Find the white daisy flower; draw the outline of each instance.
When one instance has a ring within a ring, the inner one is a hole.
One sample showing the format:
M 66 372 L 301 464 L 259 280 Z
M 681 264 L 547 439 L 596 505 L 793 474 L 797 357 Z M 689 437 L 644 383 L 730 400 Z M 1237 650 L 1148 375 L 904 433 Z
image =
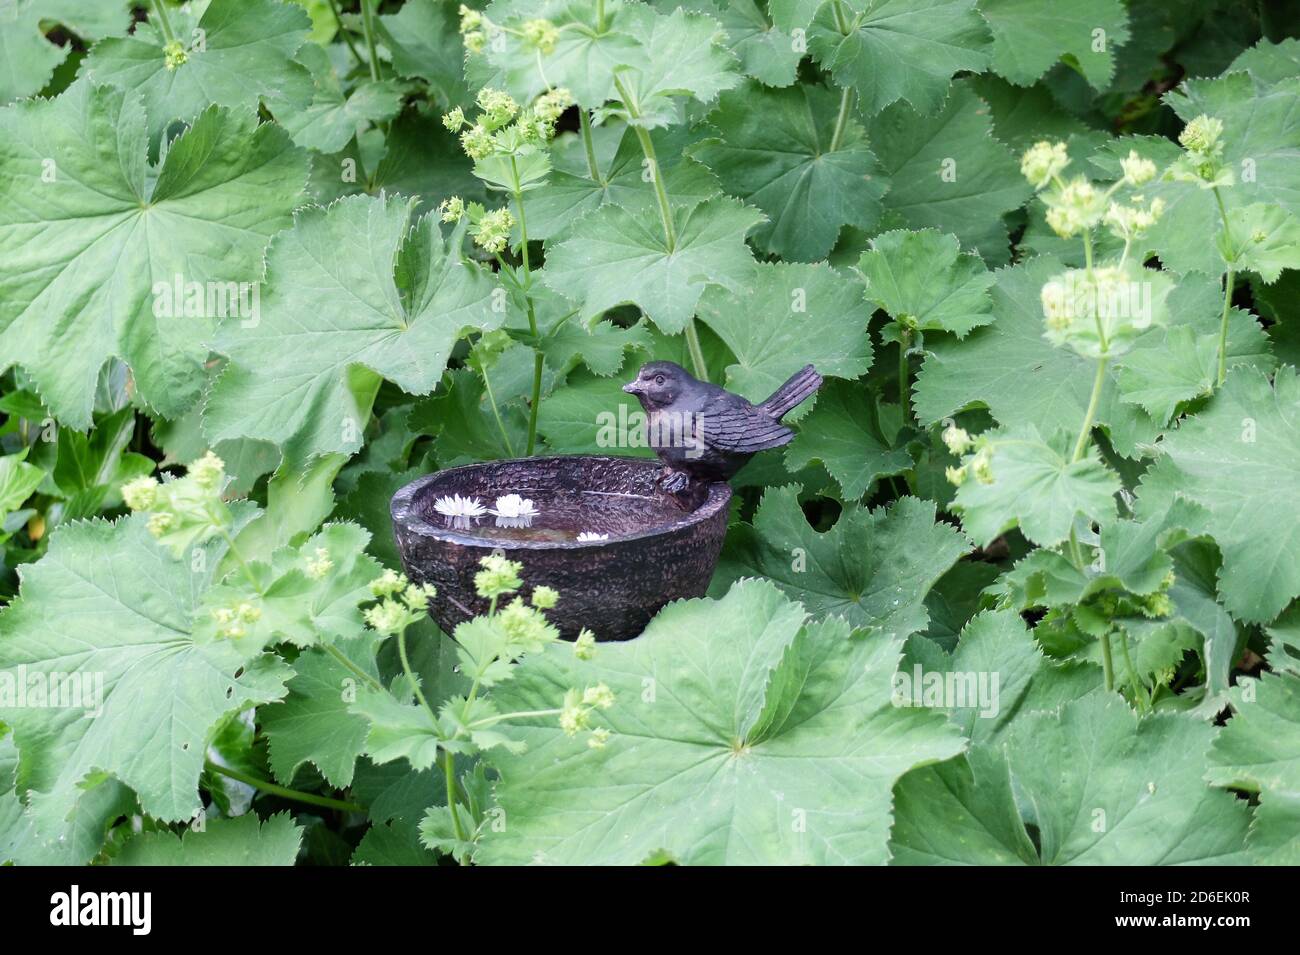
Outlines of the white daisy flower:
M 457 493 L 452 495 L 437 498 L 434 503 L 434 510 L 447 519 L 448 526 L 460 529 L 469 529 L 475 519 L 483 516 L 486 511 L 484 506 L 477 498 L 463 497 Z
M 531 527 L 534 518 L 538 516 L 539 512 L 531 499 L 526 499 L 517 494 L 507 494 L 496 499 L 494 508 L 489 509 L 496 519 L 496 526 L 501 527 Z
M 607 540 L 609 536 L 608 534 L 603 534 L 587 531 L 583 531 L 578 534 L 577 539 L 580 542 L 595 542 Z

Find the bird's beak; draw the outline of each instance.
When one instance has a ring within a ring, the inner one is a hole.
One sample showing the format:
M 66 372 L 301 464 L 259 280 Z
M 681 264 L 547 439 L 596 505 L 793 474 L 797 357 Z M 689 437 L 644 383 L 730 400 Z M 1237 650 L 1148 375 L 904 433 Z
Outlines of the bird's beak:
M 638 386 L 638 381 L 632 381 L 622 387 L 622 390 L 626 393 L 636 395 L 641 393 L 641 390 Z

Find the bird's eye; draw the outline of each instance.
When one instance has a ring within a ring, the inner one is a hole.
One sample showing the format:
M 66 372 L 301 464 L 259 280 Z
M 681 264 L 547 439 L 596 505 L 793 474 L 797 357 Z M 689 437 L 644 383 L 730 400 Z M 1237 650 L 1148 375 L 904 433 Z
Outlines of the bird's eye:
M 656 375 L 655 380 L 656 384 L 661 385 L 661 386 L 665 383 L 665 379 L 663 375 Z

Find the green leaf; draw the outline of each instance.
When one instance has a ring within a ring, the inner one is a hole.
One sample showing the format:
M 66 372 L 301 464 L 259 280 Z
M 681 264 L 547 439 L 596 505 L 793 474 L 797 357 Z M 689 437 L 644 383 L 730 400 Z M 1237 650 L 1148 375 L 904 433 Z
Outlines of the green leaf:
M 821 66 L 832 73 L 838 85 L 857 89 L 863 112 L 873 117 L 891 104 L 903 99 L 923 115 L 939 111 L 948 97 L 952 76 L 960 71 L 982 72 L 988 63 L 988 30 L 975 7 L 975 0 L 845 0 L 840 4 L 822 4 L 808 31 L 809 50 Z M 849 29 L 846 35 L 837 21 L 842 8 Z
M 312 99 L 312 76 L 294 58 L 311 28 L 310 19 L 301 7 L 272 0 L 212 0 L 199 16 L 188 7 L 173 8 L 168 15 L 174 34 L 185 50 L 185 62 L 169 68 L 163 32 L 153 19 L 138 23 L 130 36 L 108 38 L 97 43 L 86 56 L 81 73 L 93 82 L 141 93 L 149 125 L 149 143 L 153 150 L 173 120 L 189 122 L 211 104 L 253 111 L 263 102 L 276 113 L 281 108 L 300 109 Z
M 1123 45 L 1130 36 L 1127 12 L 1123 0 L 980 0 L 980 11 L 993 33 L 992 70 L 1021 86 L 1032 84 L 1061 58 L 1084 76 L 1092 87 L 1099 92 L 1106 90 L 1115 71 L 1115 48 Z
M 371 826 L 362 838 L 351 859 L 351 865 L 388 866 L 433 866 L 438 864 L 436 854 L 420 845 L 419 825 L 413 821 L 399 820 Z
M 45 470 L 25 462 L 26 449 L 20 453 L 0 456 L 0 521 L 10 512 L 17 510 L 37 488 L 45 477 Z
M 13 0 L 0 8 L 0 105 L 40 92 L 50 80 L 56 67 L 63 63 L 72 47 L 70 43 L 60 44 L 48 41 L 40 24 L 58 25 L 88 41 L 124 31 L 130 22 L 129 4 L 122 0 Z
M 1164 865 L 1230 862 L 1241 851 L 1250 815 L 1244 805 L 1226 794 L 1207 789 L 1200 777 L 1215 728 L 1187 714 L 1161 713 L 1138 719 L 1117 696 L 1097 692 L 1048 713 L 1022 709 L 1006 733 L 1004 746 L 978 745 L 966 757 L 908 773 L 895 789 L 897 820 L 890 845 L 896 864 Z M 1027 825 L 1036 827 L 1038 850 L 1028 838 Z
M 725 557 L 712 586 L 716 589 L 743 576 L 765 575 L 791 597 L 801 601 L 813 615 L 840 614 L 853 626 L 905 635 L 923 629 L 927 618 L 923 603 L 930 586 L 968 549 L 965 541 L 953 527 L 935 523 L 934 504 L 906 496 L 887 508 L 846 507 L 831 530 L 821 533 L 809 526 L 798 503 L 796 486 L 766 489 L 752 524 L 732 528 Z
M 626 99 L 622 90 L 609 95 L 618 105 L 605 108 L 607 112 L 620 116 L 634 125 L 653 128 L 679 121 L 680 97 L 689 97 L 701 103 L 710 103 L 723 91 L 734 87 L 741 81 L 735 56 L 718 42 L 723 36 L 716 20 L 706 15 L 690 13 L 680 8 L 667 15 L 651 13 L 650 8 L 626 6 L 628 13 L 634 12 L 632 33 L 644 44 L 645 62 L 620 64 L 615 70 L 616 80 L 628 94 Z
M 1249 206 L 1236 208 L 1229 213 L 1226 228 L 1220 235 L 1219 246 L 1226 261 L 1238 271 L 1248 270 L 1256 273 L 1268 284 L 1276 282 L 1284 269 L 1300 268 L 1300 220 L 1279 207 L 1256 203 Z
M 480 268 L 460 258 L 461 230 L 444 239 L 432 215 L 413 220 L 413 202 L 354 196 L 325 209 L 306 209 L 297 214 L 293 228 L 276 236 L 267 253 L 267 287 L 260 322 L 224 326 L 215 346 L 232 360 L 209 397 L 204 418 L 209 438 L 254 437 L 284 445 L 292 441 L 296 457 L 358 450 L 363 426 L 375 385 L 356 386 L 358 372 L 382 376 L 409 393 L 429 394 L 441 378 L 452 347 L 466 331 L 498 328 L 504 316 L 490 306 L 494 281 Z M 286 348 L 292 349 L 293 366 L 285 367 Z
M 914 388 L 916 416 L 924 423 L 933 423 L 971 406 L 983 405 L 1005 426 L 1033 425 L 1044 435 L 1063 430 L 1076 435 L 1085 417 L 1097 365 L 1068 348 L 1056 348 L 1046 339 L 1040 289 L 1062 269 L 1056 260 L 1041 258 L 997 272 L 992 294 L 994 322 L 958 341 L 939 338 L 927 343 L 928 352 Z M 1137 443 L 1153 440 L 1157 424 L 1133 405 L 1120 403 L 1115 382 L 1116 364 L 1109 364 L 1094 423 L 1110 429 L 1110 437 L 1122 453 L 1131 456 Z M 1186 303 L 1198 305 L 1196 282 L 1188 282 L 1173 291 L 1168 302 L 1173 315 Z
M 1294 369 L 1280 368 L 1272 385 L 1261 372 L 1238 368 L 1202 412 L 1185 420 L 1163 443 L 1170 478 L 1177 483 L 1178 495 L 1203 507 L 1208 515 L 1207 526 L 1224 554 L 1219 586 L 1225 606 L 1240 621 L 1265 623 L 1275 618 L 1300 591 L 1300 523 L 1291 512 L 1277 507 L 1274 502 L 1300 492 L 1300 382 Z
M 656 220 L 632 214 L 617 206 L 605 205 L 576 222 L 565 238 L 548 247 L 546 267 L 540 274 L 549 287 L 579 304 L 581 320 L 593 320 L 614 306 L 634 303 L 666 334 L 680 333 L 692 317 L 703 291 L 710 285 L 741 289 L 752 279 L 754 264 L 744 236 L 763 219 L 758 212 L 727 197 L 716 197 L 694 207 L 674 209 L 676 244 L 670 249 Z
M 1251 865 L 1300 865 L 1300 841 L 1295 838 L 1296 832 L 1300 830 L 1300 794 L 1270 792 L 1261 795 L 1248 839 L 1248 849 Z
M 115 523 L 89 522 L 69 525 L 54 533 L 47 555 L 25 569 L 21 596 L 0 615 L 0 687 L 17 693 L 19 673 L 38 686 L 81 686 L 77 707 L 21 706 L 15 697 L 0 704 L 0 718 L 10 725 L 21 756 L 20 775 L 41 830 L 52 837 L 61 831 L 82 798 L 82 780 L 93 774 L 110 773 L 136 791 L 145 812 L 167 822 L 189 819 L 201 808 L 197 787 L 208 740 L 224 717 L 256 704 L 281 698 L 289 671 L 283 663 L 255 648 L 208 636 L 198 627 L 200 603 L 221 553 L 214 547 L 174 562 L 146 531 L 142 516 Z M 95 718 L 76 718 L 89 711 Z M 72 685 L 62 678 L 79 677 Z
M 219 314 L 241 315 L 229 283 L 246 283 L 245 305 L 255 290 L 268 237 L 289 223 L 289 213 L 301 199 L 306 173 L 304 156 L 280 129 L 247 113 L 207 110 L 172 145 L 157 172 L 145 164 L 144 109 L 139 97 L 79 81 L 54 100 L 31 100 L 0 111 L 0 335 L 0 366 L 23 363 L 50 410 L 63 422 L 81 430 L 89 426 L 95 386 L 102 365 L 113 355 L 129 363 L 137 393 L 144 403 L 169 418 L 181 414 L 199 398 L 211 330 Z M 183 282 L 179 302 L 173 291 Z
M 939 113 L 925 117 L 904 104 L 895 105 L 874 118 L 869 127 L 869 140 L 892 187 L 883 199 L 888 219 L 912 229 L 930 229 L 955 234 L 963 247 L 977 249 L 987 262 L 1001 264 L 1009 260 L 1007 230 L 1000 217 L 1019 206 L 1032 195 L 1032 189 L 1019 172 L 1017 163 L 1006 147 L 994 139 L 987 107 L 967 84 L 958 84 Z
M 763 263 L 757 266 L 749 283 L 742 290 L 734 291 L 712 286 L 702 295 L 697 314 L 723 340 L 737 360 L 726 369 L 726 388 L 756 403 L 767 398 L 793 374 L 811 362 L 823 376 L 854 379 L 864 374 L 872 363 L 872 348 L 866 329 L 867 314 L 860 301 L 857 285 L 824 264 Z
M 214 819 L 206 822 L 203 830 L 188 829 L 178 836 L 166 831 L 146 832 L 131 838 L 112 861 L 115 866 L 292 866 L 297 859 L 303 832 L 288 812 L 274 814 L 263 823 L 252 813 L 234 819 Z
M 691 154 L 713 170 L 729 193 L 761 208 L 770 220 L 753 235 L 762 249 L 787 259 L 810 261 L 824 258 L 835 244 L 843 225 L 870 231 L 881 216 L 880 200 L 887 188 L 860 126 L 849 118 L 835 140 L 841 96 L 821 86 L 801 85 L 769 90 L 752 82 L 722 95 L 710 119 L 718 135 L 694 147 Z
M 280 115 L 280 122 L 291 134 L 297 145 L 327 153 L 334 153 L 343 149 L 353 137 L 362 133 L 372 125 L 390 119 L 398 113 L 402 102 L 401 87 L 396 81 L 363 82 L 346 94 L 324 50 L 313 44 L 307 44 L 298 55 L 299 61 L 311 70 L 315 87 L 313 102 L 303 110 L 291 110 Z
M 405 758 L 414 771 L 426 770 L 433 766 L 438 756 L 439 728 L 430 714 L 422 706 L 400 701 L 386 691 L 363 686 L 358 689 L 357 699 L 349 705 L 350 712 L 364 719 L 368 725 L 364 752 L 376 763 L 382 764 Z
M 785 465 L 792 472 L 797 472 L 815 461 L 821 462 L 840 486 L 845 502 L 860 499 L 877 478 L 903 473 L 913 465 L 912 457 L 907 448 L 896 446 L 897 430 L 888 434 L 878 400 L 856 383 L 828 382 L 820 389 L 815 407 L 800 423 L 798 434 L 786 452 Z
M 1031 424 L 1019 427 L 983 433 L 991 450 L 992 481 L 986 484 L 970 473 L 958 489 L 953 506 L 961 514 L 964 531 L 980 546 L 986 546 L 1008 528 L 1018 526 L 1026 538 L 1042 547 L 1052 547 L 1066 540 L 1079 516 L 1104 525 L 1115 518 L 1120 479 L 1104 465 L 1092 446 L 1081 460 L 1073 460 L 1070 454 L 1075 440 L 1063 431 L 1046 442 Z
M 615 96 L 614 77 L 619 67 L 648 67 L 648 47 L 656 20 L 661 19 L 642 4 L 611 0 L 606 1 L 604 31 L 598 30 L 593 5 L 566 0 L 498 0 L 488 12 L 493 21 L 518 28 L 520 22 L 537 18 L 549 19 L 561 31 L 553 52 L 539 56 L 537 49 L 527 47 L 519 36 L 506 31 L 494 36 L 482 56 L 469 56 L 464 71 L 473 87 L 504 88 L 521 101 L 529 101 L 547 88 L 547 80 L 556 87 L 567 87 L 581 106 L 593 109 Z
M 356 696 L 359 681 L 354 672 L 324 650 L 312 649 L 299 655 L 294 662 L 295 675 L 289 683 L 289 693 L 283 701 L 263 708 L 259 713 L 259 721 L 268 741 L 269 762 L 276 778 L 288 786 L 303 763 L 312 763 L 332 786 L 343 789 L 352 783 L 357 758 L 361 754 L 368 729 L 367 721 L 349 711 L 349 704 Z M 363 671 L 377 678 L 373 648 L 364 638 L 341 645 L 338 649 Z
M 465 463 L 514 457 L 526 448 L 526 424 L 508 408 L 501 409 L 504 432 L 497 425 L 481 379 L 467 368 L 451 371 L 449 391 L 416 404 L 410 413 L 408 423 L 413 430 L 438 435 L 436 449 L 439 462 L 444 467 Z M 542 406 L 543 412 L 550 403 L 549 399 Z
M 727 46 L 739 58 L 741 71 L 769 86 L 778 87 L 788 86 L 795 82 L 798 64 L 803 57 L 789 32 L 775 27 L 756 0 L 697 0 L 696 5 L 712 13 L 720 22 L 727 35 Z
M 902 638 L 852 632 L 842 619 L 804 625 L 804 610 L 766 581 L 743 581 L 720 600 L 678 601 L 660 613 L 636 642 L 603 645 L 592 662 L 579 661 L 566 645 L 525 661 L 514 680 L 496 694 L 503 707 L 527 710 L 553 705 L 569 686 L 608 685 L 616 702 L 597 719 L 614 732 L 602 750 L 565 735 L 554 720 L 517 722 L 514 730 L 530 744 L 522 755 L 493 754 L 501 777 L 495 793 L 510 825 L 485 835 L 475 861 L 492 864 L 544 863 L 635 864 L 656 853 L 686 864 L 873 863 L 885 862 L 892 782 L 908 768 L 954 754 L 962 748 L 958 734 L 931 714 L 891 706 L 890 685 Z
M 465 50 L 457 26 L 456 8 L 439 0 L 407 0 L 395 14 L 380 15 L 376 19 L 378 36 L 391 55 L 393 69 L 403 77 L 418 77 L 426 82 L 440 104 L 449 107 L 467 104 L 471 97 L 464 79 Z
M 1263 672 L 1258 679 L 1237 687 L 1232 696 L 1233 716 L 1216 739 L 1210 754 L 1210 765 L 1206 777 L 1213 785 L 1289 797 L 1300 795 L 1300 677 L 1293 673 L 1274 674 Z
M 859 260 L 859 268 L 866 280 L 866 295 L 869 302 L 884 310 L 906 327 L 927 331 L 947 331 L 962 337 L 974 328 L 991 322 L 989 288 L 996 280 L 977 255 L 961 252 L 957 238 L 930 229 L 917 232 L 895 231 L 876 236 Z
M 539 413 L 538 428 L 549 448 L 562 453 L 618 454 L 651 455 L 645 432 L 647 418 L 636 399 L 621 391 L 622 381 L 596 377 L 579 371 L 570 376 L 568 382 L 543 402 Z

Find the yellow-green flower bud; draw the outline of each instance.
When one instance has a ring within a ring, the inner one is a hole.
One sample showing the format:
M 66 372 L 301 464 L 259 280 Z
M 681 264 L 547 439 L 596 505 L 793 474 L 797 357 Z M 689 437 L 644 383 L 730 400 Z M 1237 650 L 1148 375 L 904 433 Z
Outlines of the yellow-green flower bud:
M 542 585 L 534 588 L 531 597 L 531 601 L 534 607 L 541 610 L 548 610 L 553 608 L 558 601 L 559 595 L 555 590 L 547 586 Z
M 1157 172 L 1157 167 L 1153 161 L 1143 158 L 1135 151 L 1131 150 L 1128 156 L 1121 160 L 1124 182 L 1133 187 L 1139 187 L 1152 180 Z
M 134 511 L 150 510 L 157 503 L 159 482 L 154 478 L 149 476 L 143 476 L 126 483 L 121 487 L 121 493 L 123 500 L 127 507 Z
M 1069 163 L 1069 159 L 1065 144 L 1060 142 L 1054 143 L 1039 141 L 1023 154 L 1020 167 L 1023 175 L 1038 190 L 1047 185 L 1063 171 Z

